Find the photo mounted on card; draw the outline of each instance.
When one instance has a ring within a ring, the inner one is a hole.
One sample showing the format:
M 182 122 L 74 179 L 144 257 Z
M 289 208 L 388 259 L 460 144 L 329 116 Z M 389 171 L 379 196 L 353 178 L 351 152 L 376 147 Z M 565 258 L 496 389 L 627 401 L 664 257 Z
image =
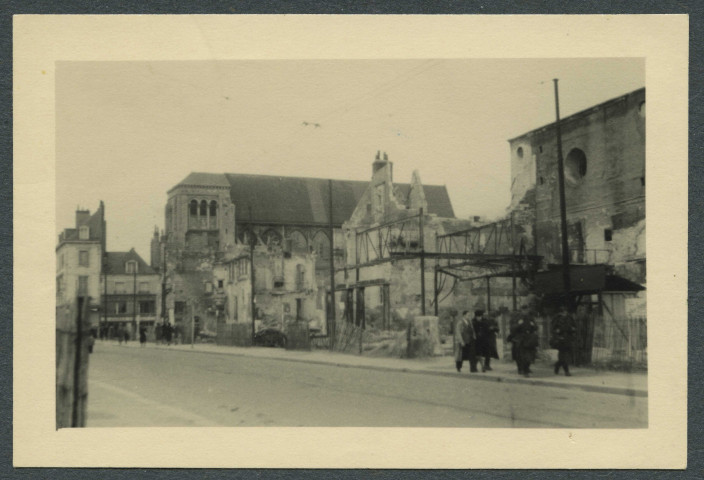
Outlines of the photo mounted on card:
M 680 468 L 686 459 L 686 195 L 673 192 L 671 182 L 687 183 L 687 96 L 687 72 L 687 17 L 675 16 L 355 17 L 198 16 L 130 17 L 15 17 L 15 177 L 16 233 L 15 464 L 19 466 L 517 468 Z M 40 231 L 41 253 L 22 239 Z M 508 459 L 494 448 L 508 443 L 516 454 Z M 43 215 L 21 215 L 30 204 Z M 48 286 L 37 303 L 36 283 Z

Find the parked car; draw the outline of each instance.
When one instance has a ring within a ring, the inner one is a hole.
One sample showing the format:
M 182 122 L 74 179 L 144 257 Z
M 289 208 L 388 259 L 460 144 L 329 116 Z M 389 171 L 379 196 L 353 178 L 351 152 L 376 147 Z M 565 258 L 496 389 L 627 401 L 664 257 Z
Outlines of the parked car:
M 216 339 L 216 333 L 206 330 L 201 330 L 198 334 L 198 341 L 201 343 L 215 343 Z
M 278 329 L 270 328 L 266 328 L 255 333 L 254 340 L 254 345 L 258 346 L 275 347 L 285 348 L 287 340 L 286 335 Z

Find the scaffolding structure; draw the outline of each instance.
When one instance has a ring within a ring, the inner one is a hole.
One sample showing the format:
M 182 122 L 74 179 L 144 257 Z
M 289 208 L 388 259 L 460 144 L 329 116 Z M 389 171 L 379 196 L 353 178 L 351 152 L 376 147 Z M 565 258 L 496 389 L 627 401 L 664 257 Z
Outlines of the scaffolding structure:
M 541 257 L 529 252 L 525 244 L 525 239 L 519 235 L 511 214 L 508 218 L 491 223 L 437 236 L 436 242 L 438 254 L 435 267 L 434 290 L 435 294 L 434 303 L 436 316 L 438 312 L 438 297 L 444 286 L 444 276 L 452 277 L 455 281 L 448 295 L 453 291 L 457 282 L 485 279 L 487 290 L 487 309 L 491 309 L 491 277 L 510 277 L 512 281 L 512 292 L 513 310 L 517 308 L 516 291 L 516 279 L 528 277 L 537 271 Z M 477 269 L 482 272 L 477 275 Z
M 436 236 L 435 249 L 427 251 L 424 238 L 425 218 L 423 209 L 419 209 L 418 213 L 363 229 L 355 232 L 355 262 L 337 270 L 355 270 L 355 283 L 335 286 L 335 291 L 345 291 L 357 290 L 357 299 L 370 284 L 389 284 L 389 280 L 360 281 L 360 269 L 397 261 L 419 260 L 421 314 L 426 315 L 426 290 L 425 286 L 426 260 L 434 260 L 434 289 L 433 296 L 434 314 L 438 314 L 438 297 L 444 287 L 444 275 L 459 281 L 467 281 L 485 277 L 489 288 L 490 277 L 513 276 L 514 309 L 515 301 L 516 277 L 524 277 L 536 270 L 541 257 L 528 253 L 522 238 L 518 238 L 512 217 L 494 223 Z M 477 269 L 482 270 L 482 275 L 476 276 Z M 454 290 L 455 283 L 448 295 Z

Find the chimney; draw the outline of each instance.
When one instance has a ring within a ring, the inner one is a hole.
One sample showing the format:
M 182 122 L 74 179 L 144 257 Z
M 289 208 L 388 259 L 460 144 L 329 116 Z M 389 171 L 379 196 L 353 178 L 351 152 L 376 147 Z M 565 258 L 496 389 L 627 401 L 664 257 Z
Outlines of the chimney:
M 373 174 L 377 172 L 377 171 L 385 166 L 389 163 L 387 154 L 384 151 L 383 156 L 383 160 L 381 151 L 377 151 L 376 158 L 375 156 L 375 160 L 373 163 Z
M 90 217 L 90 211 L 88 210 L 83 210 L 77 209 L 76 212 L 76 228 L 77 228 L 86 222 Z

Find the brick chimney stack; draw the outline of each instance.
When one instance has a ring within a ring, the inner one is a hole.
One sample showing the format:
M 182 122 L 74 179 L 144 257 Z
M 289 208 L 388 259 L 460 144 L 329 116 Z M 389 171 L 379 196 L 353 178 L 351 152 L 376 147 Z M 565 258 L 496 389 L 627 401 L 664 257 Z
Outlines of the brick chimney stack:
M 76 228 L 77 228 L 84 223 L 90 218 L 90 212 L 89 210 L 85 210 L 77 209 L 76 212 Z

